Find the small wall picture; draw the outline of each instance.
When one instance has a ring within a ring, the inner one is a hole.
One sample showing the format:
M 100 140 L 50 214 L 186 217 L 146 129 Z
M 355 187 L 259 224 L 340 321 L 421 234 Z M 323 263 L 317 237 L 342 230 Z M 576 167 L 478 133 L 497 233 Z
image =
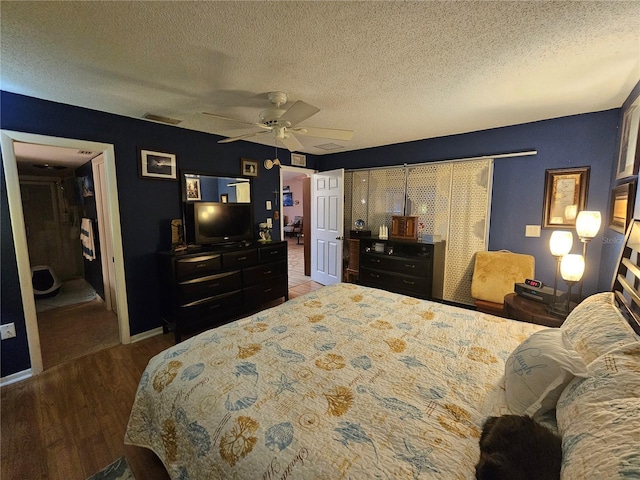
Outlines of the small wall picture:
M 141 149 L 140 151 L 139 168 L 140 177 L 145 178 L 173 180 L 177 180 L 177 168 L 176 155 L 154 151 Z
M 242 175 L 254 177 L 258 177 L 258 162 L 250 159 L 241 158 L 241 169 Z
M 185 180 L 186 184 L 186 196 L 187 201 L 194 201 L 201 200 L 200 178 L 187 177 Z

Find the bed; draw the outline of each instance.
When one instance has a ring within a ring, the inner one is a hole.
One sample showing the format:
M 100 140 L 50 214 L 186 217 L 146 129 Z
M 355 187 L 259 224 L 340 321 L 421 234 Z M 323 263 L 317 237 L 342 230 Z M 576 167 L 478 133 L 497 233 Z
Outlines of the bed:
M 487 416 L 515 413 L 530 415 L 562 436 L 563 444 L 562 479 L 607 478 L 640 478 L 640 338 L 622 312 L 615 292 L 603 292 L 587 298 L 571 313 L 561 328 L 552 329 L 366 287 L 343 283 L 326 287 L 254 315 L 205 332 L 172 347 L 151 359 L 141 378 L 125 436 L 125 443 L 152 449 L 162 461 L 172 479 L 473 479 L 479 454 L 478 439 Z

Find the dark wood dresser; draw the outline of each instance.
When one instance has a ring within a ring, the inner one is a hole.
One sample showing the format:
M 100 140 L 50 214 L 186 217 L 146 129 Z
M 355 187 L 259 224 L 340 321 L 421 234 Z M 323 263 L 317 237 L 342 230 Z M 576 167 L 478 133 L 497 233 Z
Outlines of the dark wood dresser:
M 282 297 L 288 301 L 288 284 L 287 241 L 241 246 L 210 248 L 188 253 L 175 254 L 161 251 L 158 255 L 160 267 L 161 308 L 166 330 L 174 330 L 176 343 L 181 342 L 182 331 L 208 328 L 226 323 L 251 312 L 259 310 L 261 306 Z
M 359 283 L 366 286 L 370 286 L 425 299 L 442 299 L 444 276 L 445 242 L 427 243 L 421 243 L 416 240 L 387 239 L 383 240 L 376 237 L 365 237 L 360 239 L 360 256 Z

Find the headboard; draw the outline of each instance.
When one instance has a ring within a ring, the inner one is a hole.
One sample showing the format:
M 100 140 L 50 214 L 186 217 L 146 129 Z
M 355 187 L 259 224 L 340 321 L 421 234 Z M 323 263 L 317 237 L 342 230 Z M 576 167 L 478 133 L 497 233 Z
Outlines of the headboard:
M 632 327 L 636 333 L 640 334 L 640 224 L 640 220 L 633 220 L 626 233 L 624 246 L 620 254 L 617 270 L 614 274 L 612 289 L 615 295 L 616 301 L 621 311 L 627 318 Z

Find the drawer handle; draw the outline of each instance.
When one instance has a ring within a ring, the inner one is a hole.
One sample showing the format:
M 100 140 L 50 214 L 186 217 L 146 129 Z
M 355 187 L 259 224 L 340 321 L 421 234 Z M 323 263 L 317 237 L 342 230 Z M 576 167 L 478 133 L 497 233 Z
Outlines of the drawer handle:
M 214 283 L 216 284 L 211 284 L 207 287 L 210 288 L 215 288 L 221 285 L 219 284 L 221 283 Z
M 372 262 L 376 263 L 380 263 L 382 261 L 379 259 L 371 259 Z
M 271 274 L 273 272 L 270 270 L 266 271 L 265 270 L 264 274 L 267 275 Z
M 274 250 L 276 251 L 272 251 L 271 250 L 270 255 L 274 255 L 279 253 L 279 250 Z
M 269 289 L 265 289 L 264 292 L 265 293 L 271 292 L 272 290 L 272 288 L 267 288 Z
M 247 257 L 245 256 L 241 257 L 237 257 L 239 258 L 236 260 L 240 261 L 243 261 L 247 259 Z
M 415 268 L 415 265 L 413 264 L 405 264 L 405 267 L 411 268 Z
M 208 264 L 206 263 L 199 263 L 201 264 L 196 264 L 195 268 L 203 268 L 208 266 Z
M 214 310 L 220 307 L 222 305 L 218 304 L 214 304 L 216 305 L 212 305 L 208 307 L 208 310 Z
M 402 281 L 406 284 L 412 285 L 415 285 L 415 282 L 413 281 L 404 280 Z
M 372 277 L 376 278 L 380 278 L 380 275 L 371 273 L 369 275 Z

